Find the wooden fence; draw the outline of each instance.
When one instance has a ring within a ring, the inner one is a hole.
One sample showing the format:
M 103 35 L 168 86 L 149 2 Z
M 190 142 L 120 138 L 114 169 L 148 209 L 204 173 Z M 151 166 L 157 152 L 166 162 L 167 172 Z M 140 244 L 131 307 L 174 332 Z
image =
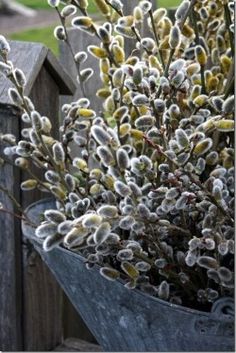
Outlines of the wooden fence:
M 55 349 L 66 337 L 77 337 L 93 342 L 95 341 L 81 319 L 60 289 L 47 267 L 43 264 L 39 256 L 22 236 L 20 229 L 20 222 L 10 214 L 4 214 L 0 211 L 0 351 L 47 351 Z M 26 94 L 30 96 L 40 113 L 49 117 L 53 123 L 54 132 L 58 131 L 59 121 L 59 110 L 61 104 L 81 96 L 81 89 L 75 86 L 76 68 L 65 44 L 60 44 L 60 59 L 62 67 L 47 49 L 39 44 L 12 42 L 11 60 L 26 73 L 27 81 Z M 22 125 L 20 118 L 20 113 L 17 108 L 11 105 L 7 95 L 7 90 L 9 86 L 4 78 L 0 77 L 0 132 L 12 132 L 19 136 Z M 21 194 L 19 187 L 20 183 L 23 179 L 23 175 L 12 166 L 6 164 L 0 171 L 0 184 L 14 194 L 15 198 L 25 206 L 42 197 L 39 193 Z M 93 108 L 99 112 L 101 101 L 95 94 L 101 83 L 98 70 L 98 61 L 89 55 L 87 65 L 95 70 L 95 75 L 86 85 L 86 92 L 92 103 Z M 97 37 L 92 37 L 85 33 L 77 30 L 70 30 L 69 35 L 74 51 L 86 50 L 89 45 L 98 43 Z M 15 209 L 8 197 L 0 191 L 0 201 L 13 213 Z M 138 4 L 140 0 L 124 0 L 124 11 L 127 15 L 134 6 Z M 127 39 L 126 49 L 130 50 L 131 43 Z M 147 25 L 143 33 L 148 34 Z M 3 148 L 0 144 L 0 155 Z M 62 66 L 66 69 L 67 73 L 63 70 Z

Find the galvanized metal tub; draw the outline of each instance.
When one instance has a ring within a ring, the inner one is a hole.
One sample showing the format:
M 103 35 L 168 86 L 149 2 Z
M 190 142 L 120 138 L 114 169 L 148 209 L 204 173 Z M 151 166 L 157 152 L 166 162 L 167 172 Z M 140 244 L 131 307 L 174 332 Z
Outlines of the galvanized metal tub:
M 35 247 L 56 278 L 59 283 L 99 343 L 104 351 L 161 352 L 186 351 L 190 352 L 199 351 L 209 352 L 234 351 L 234 303 L 232 298 L 221 298 L 213 305 L 212 312 L 203 312 L 172 304 L 150 296 L 138 290 L 129 290 L 124 287 L 121 281 L 110 282 L 102 277 L 99 273 L 99 267 L 95 266 L 91 270 L 86 269 L 83 257 L 59 246 L 50 252 L 43 252 L 39 239 L 35 239 L 34 228 L 23 222 L 22 228 L 24 235 L 32 241 Z M 47 209 L 55 207 L 55 201 L 46 199 L 31 205 L 26 211 L 28 216 L 33 222 L 38 223 L 40 215 Z

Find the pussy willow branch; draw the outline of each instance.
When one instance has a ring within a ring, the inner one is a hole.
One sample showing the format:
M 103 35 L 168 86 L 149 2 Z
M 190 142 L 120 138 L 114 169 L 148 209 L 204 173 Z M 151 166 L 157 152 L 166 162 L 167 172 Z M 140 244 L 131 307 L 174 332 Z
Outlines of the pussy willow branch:
M 153 11 L 152 8 L 149 12 L 149 14 L 150 18 L 153 31 L 157 47 L 158 51 L 158 55 L 162 65 L 164 71 L 165 68 L 165 65 L 161 50 L 159 48 L 159 40 L 155 24 L 153 15 Z
M 181 171 L 186 174 L 189 178 L 191 182 L 199 187 L 216 207 L 218 208 L 222 215 L 224 215 L 229 221 L 232 225 L 234 225 L 234 221 L 233 220 L 229 214 L 218 202 L 215 198 L 205 187 L 192 173 L 185 170 Z M 180 167 L 177 162 L 176 162 L 167 155 L 162 149 L 162 147 L 154 143 L 148 138 L 144 134 L 144 137 L 145 141 L 149 144 L 161 154 L 171 163 L 172 163 L 177 167 L 175 168 L 180 168 Z
M 65 18 L 62 17 L 59 9 L 58 10 L 58 7 L 55 8 L 59 18 L 62 26 L 64 29 L 65 34 L 66 38 L 65 37 L 65 42 L 67 45 L 71 53 L 77 70 L 79 81 L 79 82 L 83 97 L 87 98 L 86 97 L 85 89 L 84 84 L 81 75 L 80 70 L 80 66 L 75 60 L 75 53 L 73 49 L 72 45 L 70 41 L 67 29 L 65 22 Z

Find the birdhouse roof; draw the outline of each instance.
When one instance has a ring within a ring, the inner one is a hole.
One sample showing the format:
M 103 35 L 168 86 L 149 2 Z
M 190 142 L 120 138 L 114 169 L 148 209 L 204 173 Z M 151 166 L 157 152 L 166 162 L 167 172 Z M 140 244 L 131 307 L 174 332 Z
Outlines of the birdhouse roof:
M 45 67 L 49 75 L 53 78 L 55 82 L 58 86 L 60 94 L 65 95 L 73 95 L 76 90 L 76 85 L 72 78 L 70 77 L 50 50 L 43 45 L 39 43 L 24 42 L 16 41 L 11 41 L 10 44 L 11 50 L 9 54 L 9 59 L 13 62 L 14 66 L 22 70 L 26 77 L 27 82 L 25 88 L 25 94 L 30 95 L 31 91 L 38 76 L 42 67 Z M 0 104 L 12 104 L 8 96 L 8 90 L 13 84 L 2 75 L 0 75 Z

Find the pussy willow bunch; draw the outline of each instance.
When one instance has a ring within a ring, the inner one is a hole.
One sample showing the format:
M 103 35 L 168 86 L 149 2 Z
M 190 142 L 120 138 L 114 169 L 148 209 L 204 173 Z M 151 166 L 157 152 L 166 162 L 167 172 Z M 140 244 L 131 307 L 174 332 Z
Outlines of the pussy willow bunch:
M 222 0 L 212 1 L 192 1 L 184 0 L 176 11 L 174 24 L 168 17 L 166 9 L 160 8 L 153 12 L 150 1 L 140 1 L 131 14 L 124 17 L 122 0 L 94 0 L 106 19 L 104 24 L 97 25 L 87 13 L 88 0 L 73 0 L 69 1 L 49 0 L 49 5 L 55 8 L 59 15 L 61 23 L 54 31 L 56 38 L 66 42 L 78 69 L 78 82 L 85 94 L 87 81 L 94 74 L 92 69 L 83 67 L 89 54 L 96 57 L 100 68 L 101 86 L 96 95 L 104 100 L 102 113 L 98 116 L 92 103 L 85 96 L 63 107 L 64 119 L 60 131 L 61 136 L 58 142 L 51 134 L 52 126 L 50 120 L 36 111 L 32 101 L 23 93 L 26 80 L 22 71 L 14 67 L 9 58 L 10 48 L 4 37 L 0 37 L 1 71 L 15 86 L 9 89 L 10 100 L 22 110 L 22 121 L 29 126 L 22 130 L 22 138 L 18 143 L 12 134 L 1 135 L 1 143 L 6 143 L 5 154 L 10 159 L 16 155 L 15 164 L 29 174 L 30 178 L 21 184 L 22 190 L 29 191 L 38 188 L 53 195 L 56 200 L 56 209 L 49 209 L 45 211 L 43 220 L 36 230 L 36 234 L 46 252 L 60 245 L 83 255 L 88 269 L 96 264 L 100 266 L 100 273 L 110 281 L 120 278 L 128 289 L 138 288 L 162 299 L 178 304 L 207 308 L 219 297 L 233 295 L 234 243 L 233 237 L 234 177 L 233 120 L 234 98 L 232 94 L 234 49 L 233 36 L 233 21 L 234 3 Z M 71 25 L 100 39 L 100 46 L 89 46 L 87 51 L 74 52 L 66 29 L 72 15 Z M 125 54 L 124 41 L 131 38 L 137 42 L 130 55 Z M 44 170 L 43 181 L 32 172 L 32 165 Z M 151 34 L 147 37 L 142 36 L 144 26 L 148 26 Z M 72 146 L 78 146 L 76 156 L 72 156 Z

